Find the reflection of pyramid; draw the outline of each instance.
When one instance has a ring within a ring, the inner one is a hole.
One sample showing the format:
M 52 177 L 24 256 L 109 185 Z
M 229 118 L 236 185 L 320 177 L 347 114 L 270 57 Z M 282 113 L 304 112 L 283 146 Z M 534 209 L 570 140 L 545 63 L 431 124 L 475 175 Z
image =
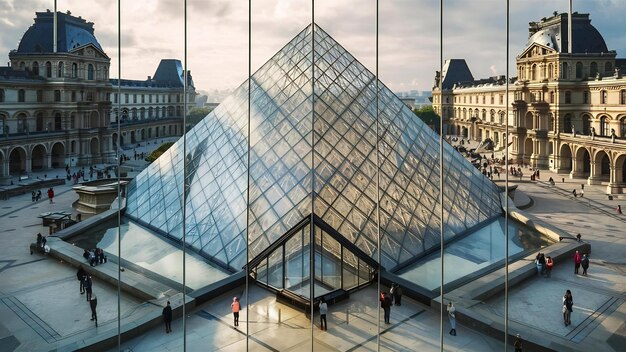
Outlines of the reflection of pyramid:
M 139 175 L 129 188 L 126 215 L 176 239 L 182 238 L 181 202 L 183 162 L 186 158 L 189 189 L 187 196 L 186 243 L 203 254 L 234 269 L 242 268 L 246 260 L 246 243 L 251 260 L 310 214 L 313 206 L 316 215 L 365 253 L 377 260 L 376 181 L 376 79 L 370 72 L 319 27 L 315 26 L 315 68 L 311 67 L 311 25 L 299 34 L 251 77 L 250 203 L 247 207 L 247 162 L 248 86 L 247 81 L 187 134 L 187 156 L 183 159 L 183 138 Z M 380 229 L 381 264 L 390 270 L 439 244 L 440 209 L 438 202 L 439 169 L 438 165 L 439 137 L 425 125 L 387 88 L 380 84 L 379 97 L 380 201 Z M 445 173 L 444 200 L 446 237 L 451 237 L 501 213 L 496 187 L 446 143 L 444 154 Z M 246 241 L 246 209 L 250 209 L 248 241 Z M 313 70 L 315 75 L 315 87 L 310 86 Z

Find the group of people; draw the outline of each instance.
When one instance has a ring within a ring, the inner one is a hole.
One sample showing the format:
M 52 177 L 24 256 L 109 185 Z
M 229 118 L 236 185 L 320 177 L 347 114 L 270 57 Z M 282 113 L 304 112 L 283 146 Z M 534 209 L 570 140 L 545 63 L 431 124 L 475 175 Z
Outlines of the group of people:
M 41 200 L 42 194 L 41 190 L 39 190 L 36 192 L 33 190 L 31 193 L 32 202 L 36 202 L 40 200 Z
M 40 233 L 39 232 L 36 236 L 36 250 L 40 252 L 45 254 L 49 253 L 50 249 L 50 248 L 47 244 L 47 240 L 45 236 L 44 236 Z M 32 249 L 31 249 L 30 253 L 32 256 L 33 252 Z
M 554 265 L 554 262 L 551 256 L 547 256 L 546 257 L 544 253 L 539 252 L 536 257 L 535 260 L 535 264 L 537 268 L 537 271 L 538 275 L 544 276 L 549 278 Z
M 383 291 L 380 295 L 380 304 L 383 309 L 384 313 L 384 321 L 386 324 L 390 324 L 390 314 L 391 308 L 394 304 L 400 307 L 402 296 L 402 289 L 400 285 L 396 283 L 392 283 L 389 292 Z
M 574 255 L 575 273 L 576 275 L 580 274 L 580 269 L 582 266 L 582 274 L 583 276 L 587 276 L 587 271 L 589 267 L 590 261 L 589 263 L 589 258 L 587 254 L 582 254 L 577 250 Z
M 107 257 L 104 253 L 104 251 L 100 248 L 96 248 L 94 249 L 84 249 L 83 257 L 89 262 L 90 266 L 95 266 L 98 264 L 102 264 L 107 262 Z
M 92 288 L 93 284 L 91 275 L 88 274 L 81 265 L 78 270 L 76 275 L 79 283 L 80 294 L 86 294 L 86 301 L 89 302 L 90 307 L 91 311 L 91 321 L 94 321 L 96 327 L 98 326 L 96 309 L 97 305 L 97 296 L 93 292 Z

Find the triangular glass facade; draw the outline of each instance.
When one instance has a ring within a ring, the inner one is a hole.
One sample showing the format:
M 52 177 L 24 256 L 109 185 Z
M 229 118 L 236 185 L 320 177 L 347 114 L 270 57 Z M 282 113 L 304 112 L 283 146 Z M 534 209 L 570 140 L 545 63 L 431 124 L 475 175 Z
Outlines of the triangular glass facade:
M 380 171 L 380 233 L 381 265 L 388 269 L 397 267 L 439 244 L 440 229 L 439 178 L 439 136 L 417 118 L 390 90 L 380 83 L 377 91 L 375 76 L 319 27 L 308 26 L 251 77 L 250 147 L 250 200 L 248 205 L 246 194 L 248 183 L 247 163 L 248 87 L 247 81 L 187 134 L 187 180 L 189 187 L 186 203 L 186 243 L 201 253 L 237 271 L 246 263 L 246 243 L 249 259 L 253 258 L 314 211 L 318 217 L 372 258 L 378 259 L 376 145 L 378 140 Z M 175 239 L 182 239 L 181 201 L 183 166 L 183 138 L 139 175 L 129 186 L 126 214 Z M 444 228 L 446 240 L 500 214 L 501 210 L 497 187 L 446 143 L 444 149 Z M 246 240 L 246 210 L 250 221 Z M 376 133 L 377 115 L 379 123 L 378 139 Z M 310 43 L 314 32 L 315 44 Z M 313 73 L 315 86 L 310 83 Z

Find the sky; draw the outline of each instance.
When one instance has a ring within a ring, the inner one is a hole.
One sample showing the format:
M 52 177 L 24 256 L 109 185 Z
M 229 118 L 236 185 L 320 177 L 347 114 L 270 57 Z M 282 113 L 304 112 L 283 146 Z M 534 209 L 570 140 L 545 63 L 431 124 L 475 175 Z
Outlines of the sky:
M 381 80 L 395 92 L 415 90 L 431 91 L 435 73 L 440 68 L 440 0 L 384 0 L 379 2 L 379 51 L 378 70 Z M 187 66 L 191 71 L 197 89 L 208 91 L 234 89 L 246 80 L 248 73 L 248 0 L 187 0 Z M 121 0 L 121 76 L 126 79 L 144 79 L 153 75 L 161 58 L 185 59 L 185 13 L 182 0 Z M 502 0 L 443 0 L 443 58 L 465 58 L 475 78 L 506 74 L 506 2 Z M 376 69 L 376 0 L 315 0 L 315 22 L 349 51 L 373 73 Z M 252 71 L 257 69 L 312 21 L 311 0 L 253 0 L 251 9 L 252 41 Z M 57 9 L 83 18 L 94 23 L 96 37 L 111 60 L 111 77 L 118 77 L 118 2 L 113 0 L 57 0 Z M 17 48 L 20 38 L 32 23 L 36 12 L 54 8 L 54 0 L 0 0 L 0 65 L 6 65 L 9 51 Z M 528 36 L 528 22 L 551 16 L 554 11 L 567 12 L 568 0 L 510 0 L 510 54 L 508 62 L 511 75 L 515 75 L 515 57 L 524 49 Z M 573 0 L 573 11 L 591 14 L 592 23 L 604 37 L 609 49 L 617 51 L 618 57 L 626 57 L 626 32 L 619 27 L 626 9 L 626 0 Z

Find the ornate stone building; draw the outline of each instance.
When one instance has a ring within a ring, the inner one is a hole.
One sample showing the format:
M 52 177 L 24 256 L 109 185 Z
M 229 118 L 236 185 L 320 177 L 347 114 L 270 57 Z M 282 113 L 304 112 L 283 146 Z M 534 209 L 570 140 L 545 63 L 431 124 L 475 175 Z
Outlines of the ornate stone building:
M 5 180 L 33 171 L 65 166 L 88 165 L 115 161 L 117 140 L 117 81 L 109 78 L 110 59 L 99 44 L 94 34 L 94 24 L 71 14 L 57 13 L 57 40 L 54 46 L 53 32 L 54 14 L 49 11 L 36 13 L 35 23 L 24 33 L 17 49 L 9 52 L 10 66 L 0 68 L 0 180 Z M 162 60 L 154 77 L 144 81 L 121 80 L 121 91 L 127 95 L 143 97 L 142 102 L 123 100 L 120 143 L 122 147 L 146 139 L 182 134 L 183 100 L 183 71 L 179 60 Z M 195 93 L 190 74 L 189 78 L 188 101 L 192 103 Z
M 569 174 L 570 178 L 585 178 L 589 184 L 606 184 L 608 193 L 623 193 L 626 187 L 626 77 L 622 77 L 622 68 L 626 66 L 626 59 L 616 58 L 616 52 L 608 49 L 602 36 L 591 23 L 588 14 L 573 13 L 572 18 L 572 49 L 569 53 L 568 15 L 563 13 L 529 24 L 529 39 L 525 48 L 517 57 L 517 76 L 508 81 L 510 106 L 507 117 L 505 104 L 506 80 L 503 76 L 475 80 L 463 59 L 447 60 L 441 74 L 437 71 L 433 91 L 433 108 L 443 117 L 448 134 L 464 136 L 475 140 L 492 139 L 499 151 L 505 147 L 505 125 L 510 125 L 509 154 L 513 162 L 524 162 L 536 167 Z M 439 79 L 443 87 L 439 91 Z

